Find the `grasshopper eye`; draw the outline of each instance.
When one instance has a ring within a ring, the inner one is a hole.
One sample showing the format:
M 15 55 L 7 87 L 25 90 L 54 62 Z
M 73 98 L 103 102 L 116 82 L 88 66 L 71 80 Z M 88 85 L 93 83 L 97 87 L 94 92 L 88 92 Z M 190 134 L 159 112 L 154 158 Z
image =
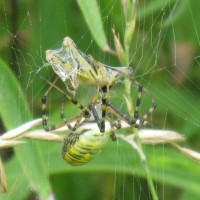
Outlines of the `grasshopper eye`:
M 44 53 L 46 54 L 46 58 L 47 62 L 51 62 L 52 58 L 54 55 L 53 51 L 52 50 L 48 50 Z
M 71 38 L 69 37 L 65 37 L 63 41 L 63 47 L 67 48 L 65 47 L 70 48 L 74 46 L 75 46 L 75 44 Z

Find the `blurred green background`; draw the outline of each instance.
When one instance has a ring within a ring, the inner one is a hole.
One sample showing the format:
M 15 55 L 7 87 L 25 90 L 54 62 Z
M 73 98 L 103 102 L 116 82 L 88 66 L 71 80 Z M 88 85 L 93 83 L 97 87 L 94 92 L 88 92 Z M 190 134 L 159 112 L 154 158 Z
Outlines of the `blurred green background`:
M 0 131 L 3 133 L 24 123 L 41 116 L 41 98 L 49 86 L 36 76 L 36 71 L 45 64 L 45 50 L 59 48 L 65 36 L 70 36 L 81 50 L 87 54 L 91 54 L 96 60 L 111 66 L 121 66 L 117 57 L 103 50 L 106 44 L 114 49 L 112 29 L 114 27 L 122 42 L 124 38 L 125 24 L 123 14 L 123 7 L 120 0 L 103 0 L 97 1 L 91 0 L 81 1 L 65 0 L 55 1 L 37 1 L 9 0 L 0 2 Z M 186 146 L 197 151 L 200 151 L 200 69 L 199 64 L 200 41 L 199 37 L 200 27 L 199 14 L 200 2 L 193 0 L 168 0 L 136 1 L 136 24 L 130 47 L 130 65 L 134 71 L 134 77 L 152 93 L 158 106 L 149 120 L 152 128 L 174 130 L 185 135 L 187 139 Z M 140 159 L 136 152 L 126 143 L 122 141 L 115 142 L 109 141 L 101 153 L 93 160 L 84 166 L 76 167 L 70 166 L 62 160 L 61 155 L 62 144 L 58 143 L 27 140 L 26 144 L 11 149 L 1 150 L 1 156 L 6 172 L 8 188 L 8 192 L 0 195 L 0 199 L 45 199 L 52 195 L 58 200 L 95 199 L 152 199 Z M 144 146 L 144 150 L 159 199 L 178 199 L 183 200 L 200 198 L 200 170 L 199 165 L 168 145 Z M 50 112 L 52 122 L 59 121 L 60 103 L 61 96 L 52 91 L 50 98 Z M 72 105 L 68 102 L 67 111 L 69 118 L 77 114 Z M 53 72 L 48 68 L 42 72 L 45 77 L 52 80 Z M 81 93 L 78 98 L 82 97 Z

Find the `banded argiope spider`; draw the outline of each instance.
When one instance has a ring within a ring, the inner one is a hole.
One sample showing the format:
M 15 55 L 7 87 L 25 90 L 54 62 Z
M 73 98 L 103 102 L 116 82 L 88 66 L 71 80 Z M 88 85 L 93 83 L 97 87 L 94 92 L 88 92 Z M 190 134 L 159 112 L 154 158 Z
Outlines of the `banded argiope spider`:
M 105 120 L 107 120 L 116 128 L 120 129 L 120 124 L 116 123 L 112 120 L 112 116 L 116 117 L 120 120 L 124 121 L 130 125 L 136 127 L 142 126 L 149 115 L 152 113 L 156 106 L 155 102 L 153 98 L 135 79 L 131 77 L 132 69 L 128 67 L 111 67 L 103 64 L 95 60 L 90 56 L 86 56 L 83 52 L 78 49 L 70 37 L 66 37 L 61 48 L 56 50 L 46 50 L 46 58 L 49 64 L 57 75 L 63 81 L 71 95 L 69 95 L 65 92 L 50 82 L 51 81 L 46 80 L 50 87 L 45 94 L 42 99 L 42 110 L 43 126 L 46 131 L 50 131 L 58 128 L 65 124 L 74 132 L 84 118 L 89 118 L 92 116 L 95 120 L 99 128 L 100 132 L 105 132 Z M 73 128 L 69 123 L 69 119 L 67 121 L 62 108 L 61 117 L 65 122 L 58 125 L 52 126 L 48 126 L 47 122 L 46 103 L 46 97 L 52 87 L 63 93 L 64 99 L 68 99 L 76 106 L 81 109 L 81 113 L 75 117 L 76 122 Z M 121 77 L 127 77 L 131 84 L 136 85 L 138 89 L 137 96 L 133 118 L 128 115 L 124 113 L 115 106 L 109 101 L 109 92 L 113 86 L 117 81 Z M 80 84 L 85 85 L 92 85 L 96 86 L 96 94 L 93 98 L 89 105 L 84 106 L 76 100 L 75 100 L 74 96 Z M 151 106 L 147 112 L 140 118 L 139 115 L 140 106 L 141 102 L 142 92 L 145 92 L 152 102 Z M 100 116 L 95 107 L 97 104 L 102 106 L 99 110 L 101 113 Z

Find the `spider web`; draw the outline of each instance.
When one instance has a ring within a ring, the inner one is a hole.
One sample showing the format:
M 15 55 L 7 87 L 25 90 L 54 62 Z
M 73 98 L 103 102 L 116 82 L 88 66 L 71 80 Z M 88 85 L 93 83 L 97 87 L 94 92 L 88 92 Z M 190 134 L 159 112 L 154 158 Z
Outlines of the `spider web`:
M 171 129 L 183 134 L 187 137 L 188 145 L 199 151 L 200 97 L 200 81 L 199 52 L 200 48 L 198 12 L 200 3 L 186 0 L 182 1 L 177 0 L 159 1 L 153 0 L 137 2 L 137 20 L 133 40 L 130 47 L 130 65 L 134 71 L 132 76 L 151 93 L 157 104 L 157 108 L 148 120 L 150 129 Z M 61 2 L 51 2 L 47 1 L 37 2 L 28 1 L 25 3 L 17 1 L 1 1 L 0 5 L 1 13 L 0 42 L 1 59 L 8 65 L 20 85 L 15 92 L 11 89 L 6 92 L 4 88 L 4 82 L 10 77 L 2 76 L 0 96 L 2 100 L 8 94 L 7 110 L 11 117 L 1 114 L 1 132 L 14 128 L 30 120 L 41 116 L 41 98 L 49 86 L 37 76 L 36 72 L 46 64 L 45 51 L 49 49 L 59 49 L 64 37 L 70 36 L 85 55 L 90 54 L 97 60 L 110 66 L 120 66 L 117 57 L 101 51 L 92 36 L 78 6 L 75 1 Z M 116 142 L 109 141 L 101 153 L 94 160 L 82 167 L 77 168 L 70 166 L 62 160 L 61 155 L 62 144 L 58 143 L 38 141 L 30 141 L 23 145 L 24 156 L 28 158 L 24 161 L 24 157 L 20 156 L 20 151 L 18 147 L 14 150 L 0 151 L 6 172 L 8 184 L 8 192 L 0 195 L 0 199 L 26 199 L 37 198 L 38 189 L 50 185 L 53 192 L 49 193 L 49 198 L 53 198 L 53 194 L 59 199 L 152 199 L 140 158 L 135 150 L 122 140 Z M 155 187 L 160 199 L 173 199 L 179 191 L 178 199 L 198 199 L 199 191 L 195 190 L 197 166 L 182 155 L 168 146 L 164 144 L 157 146 L 144 145 L 144 150 L 152 176 L 155 180 Z M 117 33 L 123 38 L 123 9 L 119 0 L 98 1 L 104 26 L 110 46 L 114 49 L 112 29 L 114 24 Z M 60 107 L 62 95 L 57 90 L 52 90 L 48 97 L 48 113 L 50 117 L 50 124 L 60 122 Z M 111 93 L 112 101 L 115 102 L 115 106 L 127 112 L 125 99 L 122 93 L 124 80 L 120 80 Z M 77 97 L 85 106 L 91 99 L 96 89 L 85 86 L 78 91 Z M 50 67 L 44 67 L 41 75 L 52 82 L 56 76 Z M 67 119 L 74 116 L 80 111 L 67 101 L 66 110 Z M 142 99 L 141 112 L 145 113 L 151 103 L 145 93 Z M 37 175 L 37 168 L 42 176 L 47 176 L 48 183 L 40 181 Z M 134 100 L 137 94 L 137 87 L 131 85 Z M 185 168 L 189 173 L 185 177 L 187 184 L 182 181 Z M 62 81 L 58 82 L 58 86 L 64 90 Z M 17 93 L 17 98 L 13 99 L 14 95 L 9 95 Z M 28 105 L 23 105 L 23 98 Z

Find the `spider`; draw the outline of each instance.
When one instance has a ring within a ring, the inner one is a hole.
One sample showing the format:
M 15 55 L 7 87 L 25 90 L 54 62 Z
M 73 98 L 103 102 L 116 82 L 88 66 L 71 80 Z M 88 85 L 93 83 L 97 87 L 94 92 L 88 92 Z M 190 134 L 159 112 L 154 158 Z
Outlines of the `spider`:
M 64 139 L 64 142 L 62 152 L 62 156 L 65 161 L 70 164 L 74 166 L 77 166 L 82 165 L 86 163 L 95 157 L 100 152 L 107 142 L 109 138 L 112 134 L 112 128 L 111 124 L 107 121 L 105 121 L 105 130 L 104 132 L 100 132 L 98 127 L 96 123 L 92 121 L 88 121 L 90 122 L 84 122 L 79 125 L 75 131 L 71 131 L 68 136 Z
M 65 161 L 69 164 L 73 166 L 78 166 L 86 164 L 88 162 L 99 154 L 108 141 L 109 137 L 114 141 L 115 141 L 117 136 L 124 140 L 124 135 L 119 135 L 121 134 L 116 135 L 114 127 L 116 127 L 116 124 L 120 124 L 121 128 L 125 129 L 126 128 L 130 128 L 131 126 L 126 124 L 126 122 L 122 121 L 115 121 L 111 119 L 113 115 L 109 115 L 105 121 L 105 130 L 104 132 L 100 132 L 100 131 L 97 124 L 93 118 L 83 120 L 74 132 L 72 129 L 70 132 L 64 140 L 62 151 L 62 156 Z M 95 111 L 98 113 L 101 109 L 101 104 L 97 103 L 95 106 Z M 73 118 L 70 122 L 74 123 L 74 122 Z
M 113 116 L 118 118 L 117 122 L 120 120 L 124 121 L 131 126 L 136 127 L 142 126 L 148 117 L 154 110 L 157 107 L 153 98 L 146 89 L 141 86 L 135 79 L 131 77 L 132 71 L 131 67 L 111 67 L 101 63 L 97 61 L 90 56 L 85 55 L 82 51 L 79 50 L 71 38 L 65 37 L 62 46 L 60 49 L 46 51 L 46 59 L 49 65 L 53 68 L 54 72 L 58 75 L 57 79 L 53 83 L 43 78 L 50 86 L 50 87 L 45 94 L 42 99 L 42 112 L 43 126 L 46 131 L 51 131 L 63 126 L 63 125 L 67 125 L 70 130 L 75 131 L 79 126 L 84 119 L 88 119 L 92 116 L 95 120 L 99 128 L 100 132 L 105 132 L 106 128 L 105 125 L 105 121 L 108 120 L 115 128 L 119 129 L 121 125 L 112 120 Z M 120 77 L 126 77 L 132 84 L 136 85 L 138 89 L 137 96 L 133 118 L 128 115 L 124 113 L 109 101 L 109 92 L 113 86 L 117 81 Z M 47 120 L 46 103 L 46 98 L 51 88 L 54 88 L 61 92 L 64 96 L 64 99 L 62 105 L 61 117 L 64 122 L 60 124 L 52 126 L 48 126 Z M 75 99 L 75 95 L 79 85 L 89 85 L 96 86 L 96 95 L 93 97 L 91 102 L 86 106 L 84 106 Z M 68 99 L 76 106 L 81 110 L 80 114 L 75 117 L 76 122 L 73 128 L 70 124 L 71 120 L 67 120 L 64 114 L 64 102 Z M 152 103 L 148 111 L 139 119 L 139 114 L 140 106 L 141 102 L 142 92 L 146 93 L 146 94 L 150 99 Z M 63 81 L 67 88 L 67 91 L 71 94 L 68 94 L 56 86 L 55 84 L 59 77 Z M 97 113 L 96 105 L 101 105 L 99 110 Z

